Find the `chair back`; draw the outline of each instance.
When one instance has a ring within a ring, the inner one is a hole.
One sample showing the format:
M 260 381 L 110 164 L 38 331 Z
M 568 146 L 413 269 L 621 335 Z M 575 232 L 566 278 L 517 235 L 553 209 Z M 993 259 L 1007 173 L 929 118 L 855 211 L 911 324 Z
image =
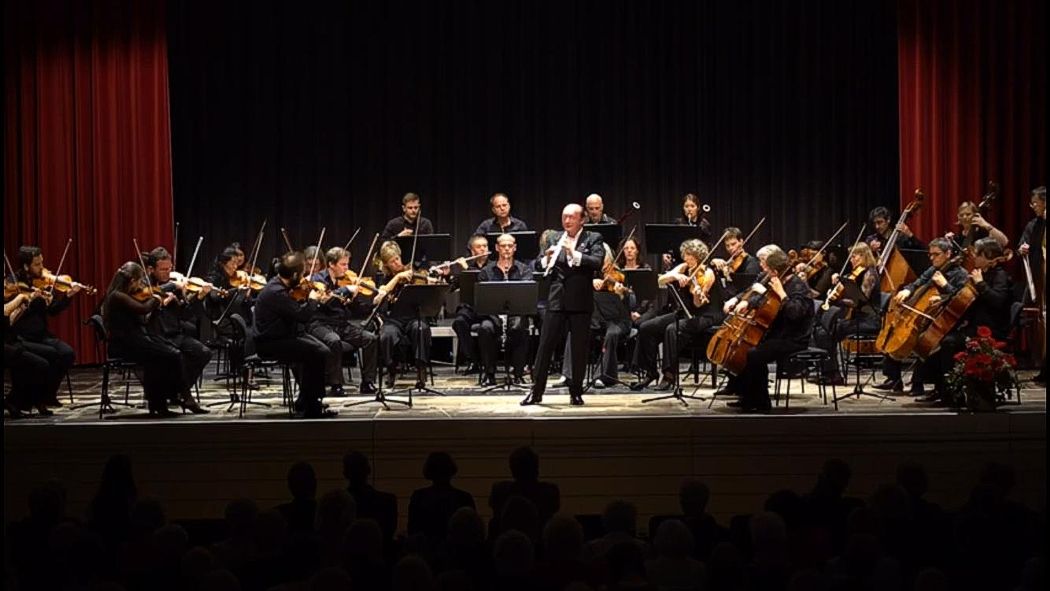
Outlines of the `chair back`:
M 248 329 L 246 321 L 240 314 L 235 313 L 230 315 L 231 325 L 233 329 L 233 342 L 230 347 L 243 347 L 244 359 L 255 354 L 255 344 L 251 334 Z

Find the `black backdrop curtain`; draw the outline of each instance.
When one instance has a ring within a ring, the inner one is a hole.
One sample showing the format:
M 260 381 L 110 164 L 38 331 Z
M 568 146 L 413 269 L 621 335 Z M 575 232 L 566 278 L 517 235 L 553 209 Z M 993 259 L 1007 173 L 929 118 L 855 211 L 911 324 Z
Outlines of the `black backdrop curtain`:
M 872 206 L 899 202 L 895 15 L 893 2 L 634 2 L 436 1 L 421 4 L 390 2 L 296 3 L 206 3 L 174 0 L 168 5 L 175 204 L 185 252 L 192 245 L 187 236 L 205 235 L 207 258 L 232 239 L 249 243 L 262 220 L 288 229 L 297 247 L 315 240 L 320 226 L 328 227 L 329 244 L 345 241 L 356 226 L 365 227 L 354 250 L 361 252 L 386 220 L 398 214 L 401 195 L 409 190 L 422 194 L 424 213 L 460 244 L 488 213 L 487 197 L 496 190 L 509 193 L 515 214 L 534 227 L 558 227 L 561 206 L 595 191 L 605 196 L 607 213 L 617 217 L 632 200 L 643 204 L 638 222 L 667 222 L 678 215 L 681 194 L 697 191 L 711 206 L 715 228 L 730 224 L 748 227 L 764 214 L 771 219 L 755 241 L 789 244 L 825 236 L 847 217 L 859 224 Z M 277 234 L 269 231 L 264 257 L 280 250 Z

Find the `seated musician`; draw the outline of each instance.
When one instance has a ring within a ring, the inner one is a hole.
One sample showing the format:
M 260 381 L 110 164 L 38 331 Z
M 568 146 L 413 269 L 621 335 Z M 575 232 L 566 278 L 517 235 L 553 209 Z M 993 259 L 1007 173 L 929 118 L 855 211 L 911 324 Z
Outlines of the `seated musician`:
M 495 386 L 496 360 L 499 349 L 500 331 L 506 330 L 505 352 L 509 357 L 513 383 L 522 384 L 524 380 L 524 370 L 527 354 L 526 340 L 528 324 L 527 317 L 514 316 L 506 318 L 506 327 L 500 316 L 482 316 L 477 319 L 479 345 L 483 370 L 482 386 Z M 496 240 L 498 259 L 487 263 L 478 276 L 478 283 L 500 281 L 527 281 L 532 279 L 532 271 L 526 263 L 515 260 L 516 240 L 514 236 L 504 233 Z
M 944 304 L 969 281 L 969 275 L 953 256 L 952 245 L 950 241 L 944 238 L 935 238 L 928 244 L 928 254 L 931 264 L 914 282 L 905 286 L 893 296 L 894 302 L 903 303 L 911 294 L 931 284 L 940 293 L 931 300 L 931 305 Z M 924 395 L 924 382 L 932 377 L 939 390 L 943 384 L 943 376 L 932 376 L 920 363 L 912 375 L 911 396 L 920 397 Z
M 781 302 L 779 311 L 760 343 L 748 352 L 745 368 L 739 375 L 729 375 L 727 393 L 739 394 L 739 402 L 729 404 L 745 411 L 765 412 L 771 409 L 768 384 L 768 365 L 807 347 L 814 314 L 813 302 L 809 295 L 809 288 L 801 278 L 791 273 L 783 283 L 781 277 L 790 273 L 790 267 L 786 253 L 777 245 L 766 245 L 757 254 L 763 272 L 770 274 L 765 295 L 757 294 L 742 302 L 734 297 L 726 302 L 723 309 L 726 313 L 743 314 L 750 308 L 761 306 L 766 297 L 778 297 Z
M 793 250 L 788 253 L 789 257 L 794 266 L 795 270 L 805 281 L 811 290 L 811 296 L 815 298 L 825 293 L 830 287 L 830 277 L 832 273 L 827 262 L 827 252 L 820 252 L 824 244 L 819 239 L 807 242 L 792 261 Z
M 637 349 L 637 367 L 646 372 L 643 381 L 632 384 L 632 389 L 639 390 L 649 386 L 659 375 L 656 368 L 657 347 L 662 341 L 664 345 L 664 357 L 661 380 L 655 389 L 663 391 L 674 387 L 678 365 L 678 352 L 689 345 L 694 339 L 702 338 L 708 329 L 719 324 L 722 319 L 721 303 L 723 299 L 723 290 L 716 285 L 716 277 L 713 269 L 709 267 L 701 269 L 700 264 L 708 255 L 708 248 L 701 240 L 691 239 L 680 244 L 680 252 L 683 262 L 658 277 L 658 284 L 676 290 L 689 313 L 679 310 L 677 304 L 672 305 L 671 311 L 642 322 L 639 328 Z M 678 302 L 672 294 L 668 301 Z
M 613 224 L 617 221 L 604 213 L 604 205 L 603 198 L 598 193 L 593 193 L 588 196 L 585 201 L 585 209 L 584 224 Z
M 843 277 L 836 273 L 831 274 L 832 294 L 827 297 L 829 309 L 819 311 L 813 334 L 816 346 L 829 352 L 830 356 L 824 368 L 822 379 L 827 384 L 843 385 L 846 379 L 841 373 L 839 367 L 838 343 L 853 335 L 877 335 L 880 329 L 880 316 L 877 308 L 879 304 L 879 278 L 876 260 L 868 244 L 860 243 L 851 248 L 849 272 Z M 851 293 L 860 298 L 849 297 Z
M 604 389 L 618 383 L 618 347 L 630 334 L 631 324 L 627 286 L 617 280 L 614 273 L 613 254 L 608 244 L 604 244 L 605 252 L 602 269 L 603 277 L 594 279 L 594 307 L 590 323 L 591 334 L 603 334 L 601 349 L 600 375 L 596 376 L 593 382 L 594 389 Z M 564 387 L 572 383 L 571 345 L 567 339 L 563 356 L 562 377 L 551 384 L 551 387 Z
M 869 246 L 877 259 L 882 253 L 882 246 L 886 244 L 894 229 L 889 209 L 880 206 L 873 209 L 869 215 L 869 220 L 874 230 L 872 234 L 868 235 L 864 240 Z M 916 251 L 920 251 L 926 247 L 914 234 L 906 223 L 899 223 L 896 228 L 900 231 L 895 246 L 903 251 L 912 251 L 903 255 L 913 269 L 924 268 L 924 266 L 917 256 L 911 256 Z
M 25 350 L 46 360 L 48 364 L 47 373 L 42 383 L 41 397 L 47 406 L 61 406 L 56 395 L 63 380 L 74 362 L 75 354 L 72 347 L 51 333 L 48 326 L 48 318 L 64 311 L 70 306 L 71 299 L 82 289 L 75 283 L 68 292 L 64 293 L 58 289 L 44 288 L 52 296 L 48 298 L 35 298 L 29 304 L 28 308 L 12 326 L 12 330 Z M 29 286 L 40 285 L 46 279 L 41 248 L 34 246 L 22 246 L 18 250 L 16 276 L 17 281 Z
M 195 295 L 184 290 L 185 286 L 170 279 L 173 267 L 171 254 L 164 247 L 157 247 L 145 255 L 146 271 L 150 278 L 150 283 L 158 288 L 161 293 L 176 295 L 168 303 L 157 308 L 150 315 L 147 329 L 151 333 L 164 339 L 176 347 L 182 356 L 183 382 L 185 390 L 182 394 L 182 400 L 187 401 L 186 407 L 196 415 L 209 412 L 197 405 L 190 390 L 200 377 L 212 356 L 211 350 L 190 334 L 183 320 L 184 309 L 192 305 Z M 211 288 L 205 287 L 201 293 L 202 297 L 207 295 Z
M 464 373 L 469 374 L 477 373 L 480 369 L 480 360 L 477 347 L 471 334 L 472 326 L 479 323 L 480 319 L 474 310 L 472 303 L 461 301 L 456 308 L 452 328 L 457 336 L 458 349 L 456 353 L 458 359 L 464 359 L 467 365 Z M 479 256 L 467 263 L 467 270 L 479 271 L 485 267 L 487 260 L 483 255 L 489 252 L 489 245 L 487 236 L 477 232 L 468 239 L 468 250 L 471 256 Z M 462 270 L 462 266 L 454 265 L 445 268 L 449 269 L 450 281 L 454 289 L 458 289 L 458 277 Z
M 996 228 L 981 215 L 976 204 L 970 201 L 965 201 L 959 205 L 957 213 L 957 223 L 960 228 L 958 236 L 954 236 L 950 232 L 949 237 L 954 239 L 962 248 L 968 248 L 982 238 L 991 237 L 1004 247 L 1010 242 L 1003 232 Z
M 214 334 L 218 342 L 228 342 L 238 334 L 230 318 L 232 314 L 239 314 L 250 327 L 253 321 L 252 309 L 253 293 L 246 283 L 235 289 L 234 284 L 238 282 L 238 273 L 247 273 L 237 267 L 243 263 L 243 253 L 238 246 L 231 245 L 225 248 L 218 256 L 205 278 L 215 288 L 206 295 L 204 301 L 205 316 L 211 321 L 205 324 L 209 331 L 202 330 L 201 336 L 208 342 L 212 338 L 208 335 Z M 243 349 L 239 347 L 230 347 L 229 352 L 230 367 L 235 371 L 243 364 Z
M 151 291 L 147 284 L 143 268 L 136 262 L 126 262 L 118 269 L 111 281 L 101 308 L 101 313 L 109 339 L 108 344 L 109 354 L 135 362 L 142 366 L 142 383 L 150 414 L 164 417 L 175 415 L 168 408 L 168 403 L 181 403 L 184 409 L 195 409 L 196 405 L 185 382 L 184 371 L 179 349 L 167 339 L 147 331 L 148 316 L 162 306 L 172 304 L 176 297 L 173 293 L 158 294 Z
M 416 369 L 416 387 L 422 387 L 425 382 L 427 364 L 430 358 L 431 339 L 432 335 L 430 326 L 426 319 L 421 320 L 407 310 L 400 310 L 392 303 L 403 286 L 412 282 L 414 277 L 413 269 L 402 262 L 400 247 L 392 240 L 383 243 L 379 250 L 380 273 L 375 280 L 379 287 L 374 302 L 379 309 L 378 314 L 382 319 L 382 326 L 379 333 L 379 351 L 380 361 L 387 370 L 386 382 L 388 387 L 394 387 L 397 369 L 395 354 L 399 346 L 403 344 L 411 348 Z
M 1001 263 L 1006 259 L 1002 245 L 994 236 L 979 239 L 974 245 L 974 269 L 968 274 L 978 294 L 962 319 L 942 338 L 939 349 L 920 365 L 924 380 L 933 380 L 936 389 L 928 396 L 927 401 L 949 402 L 945 388 L 944 376 L 954 365 L 954 355 L 963 349 L 966 338 L 975 336 L 979 327 L 987 327 L 995 339 L 1005 341 L 1008 337 L 1011 329 L 1010 318 L 1010 309 L 1014 300 L 1012 279 Z
M 322 401 L 325 391 L 325 365 L 330 352 L 327 346 L 315 337 L 302 331 L 299 324 L 308 323 L 317 311 L 318 307 L 329 300 L 331 296 L 312 289 L 302 303 L 292 298 L 292 289 L 300 286 L 307 263 L 300 252 L 288 252 L 282 256 L 278 268 L 278 275 L 269 281 L 259 294 L 254 308 L 255 320 L 252 329 L 257 352 L 261 358 L 272 359 L 292 365 L 293 372 L 299 384 L 299 395 L 294 405 L 296 411 L 306 418 L 328 418 L 337 415 L 335 411 L 324 408 Z
M 11 389 L 4 401 L 4 406 L 12 418 L 21 418 L 23 412 L 34 407 L 41 416 L 50 416 L 54 413 L 47 408 L 43 396 L 50 371 L 47 359 L 27 350 L 11 329 L 36 298 L 49 298 L 44 290 L 31 289 L 27 292 L 17 293 L 4 303 L 4 367 L 10 371 L 11 379 Z
M 311 277 L 324 271 L 326 267 L 325 254 L 322 250 L 321 252 L 316 245 L 309 245 L 301 251 L 305 262 L 304 273 L 304 277 Z
M 478 235 L 499 234 L 512 232 L 527 231 L 528 227 L 525 222 L 510 215 L 511 207 L 509 199 L 505 193 L 495 193 L 490 198 L 490 206 L 493 217 L 485 220 L 479 224 L 474 234 Z
M 644 260 L 640 240 L 632 235 L 621 240 L 619 247 L 620 255 L 617 260 L 617 266 L 624 271 L 644 270 L 651 268 Z M 656 302 L 637 298 L 633 292 L 629 292 L 624 300 L 629 310 L 632 324 L 636 329 L 643 320 L 647 320 L 658 314 Z
M 336 295 L 319 307 L 308 323 L 308 332 L 327 346 L 330 351 L 325 364 L 325 378 L 331 396 L 343 396 L 343 355 L 353 348 L 361 352 L 362 381 L 358 390 L 363 394 L 374 394 L 377 370 L 378 337 L 374 333 L 366 331 L 351 319 L 366 317 L 371 308 L 371 300 L 358 295 L 358 288 L 356 284 L 340 286 L 340 281 L 346 277 L 350 262 L 350 252 L 340 247 L 332 247 L 324 255 L 326 269 L 313 275 L 311 281 L 324 283 L 328 291 Z
M 700 228 L 700 235 L 697 237 L 705 244 L 711 240 L 711 227 L 701 204 L 698 196 L 692 193 L 688 193 L 681 198 L 682 217 L 675 219 L 674 223 L 678 225 L 683 225 L 694 226 Z M 676 262 L 672 252 L 667 252 L 662 255 L 663 270 L 670 269 Z
M 1019 240 L 1017 254 L 1027 259 L 1032 275 L 1032 287 L 1035 292 L 1026 294 L 1026 303 L 1031 303 L 1043 310 L 1043 323 L 1036 323 L 1037 329 L 1042 328 L 1042 333 L 1037 330 L 1036 347 L 1043 352 L 1043 359 L 1039 366 L 1040 370 L 1033 380 L 1037 385 L 1045 386 L 1045 313 L 1046 277 L 1045 255 L 1046 241 L 1046 186 L 1041 186 L 1032 190 L 1029 205 L 1036 217 L 1027 223 Z
M 410 192 L 405 194 L 402 199 L 402 215 L 388 221 L 380 235 L 380 239 L 384 241 L 391 240 L 399 236 L 411 236 L 415 231 L 417 227 L 420 235 L 434 234 L 434 228 L 430 219 L 421 216 L 421 201 L 419 195 Z
M 726 297 L 734 296 L 750 286 L 757 278 L 760 272 L 760 263 L 745 251 L 744 235 L 738 227 L 726 227 L 723 244 L 727 254 L 727 259 L 715 258 L 711 259 L 710 265 L 715 271 L 721 285 L 725 292 Z

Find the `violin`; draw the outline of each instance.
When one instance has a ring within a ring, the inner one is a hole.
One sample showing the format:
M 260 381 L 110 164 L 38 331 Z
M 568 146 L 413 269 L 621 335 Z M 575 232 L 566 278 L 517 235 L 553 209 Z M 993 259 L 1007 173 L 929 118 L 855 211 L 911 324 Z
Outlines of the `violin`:
M 827 267 L 827 263 L 824 258 L 822 252 L 816 251 L 809 248 L 802 248 L 800 253 L 793 249 L 788 251 L 789 264 L 794 267 L 800 263 L 805 264 L 808 268 L 807 274 L 813 274 L 818 273 Z
M 367 277 L 361 277 L 352 270 L 347 270 L 343 277 L 337 278 L 336 283 L 337 287 L 344 287 L 357 286 L 357 294 L 366 297 L 370 297 L 374 296 L 376 289 L 376 285 L 374 279 Z
M 822 310 L 827 311 L 830 307 L 830 303 L 840 299 L 845 290 L 845 286 L 843 282 L 843 278 L 840 277 L 838 282 L 834 287 L 829 290 L 825 300 L 821 306 Z M 847 278 L 855 283 L 863 274 L 868 269 L 862 265 L 854 268 Z
M 73 280 L 70 275 L 55 275 L 47 269 L 43 269 L 42 275 L 32 280 L 33 287 L 40 289 L 52 289 L 64 294 L 68 293 L 74 288 L 78 288 L 89 295 L 93 295 L 97 293 L 97 289 L 91 286 L 80 283 Z
M 19 295 L 26 295 L 32 298 L 37 296 L 44 297 L 46 301 L 50 301 L 50 296 L 45 290 L 34 287 L 22 282 L 4 282 L 4 301 L 8 302 Z
M 141 288 L 130 293 L 131 297 L 140 302 L 146 302 L 155 297 L 160 301 L 164 296 L 164 294 L 159 287 L 143 285 Z
M 693 296 L 699 298 L 701 306 L 709 303 L 709 292 L 714 283 L 713 277 L 709 280 L 707 274 L 707 268 L 702 262 L 693 270 L 688 272 L 690 279 L 690 291 Z
M 242 288 L 247 289 L 253 292 L 259 292 L 264 288 L 267 282 L 265 276 L 258 274 L 250 274 L 243 270 L 237 270 L 234 275 L 229 278 L 230 284 L 233 288 Z
M 628 290 L 625 284 L 625 274 L 614 266 L 610 266 L 610 268 L 604 271 L 600 285 L 596 280 L 595 287 L 595 291 L 606 291 L 622 297 Z
M 303 302 L 310 298 L 311 294 L 315 291 L 322 295 L 329 295 L 341 301 L 345 301 L 344 297 L 329 292 L 326 283 L 319 281 L 310 281 L 304 278 L 299 284 L 289 290 L 289 294 L 296 302 Z
M 199 277 L 187 277 L 180 273 L 172 271 L 170 275 L 170 280 L 183 284 L 186 292 L 194 294 L 201 294 L 205 289 L 209 289 L 214 292 L 223 297 L 228 296 L 228 290 L 217 287 L 211 283 Z

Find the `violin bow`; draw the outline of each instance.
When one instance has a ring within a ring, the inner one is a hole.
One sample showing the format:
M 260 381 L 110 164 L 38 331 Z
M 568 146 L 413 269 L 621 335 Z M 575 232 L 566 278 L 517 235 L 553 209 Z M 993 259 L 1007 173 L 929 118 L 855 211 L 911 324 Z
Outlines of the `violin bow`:
M 133 238 L 133 243 L 138 259 L 143 271 L 144 277 L 146 281 L 147 287 L 152 291 L 152 284 L 149 275 L 146 271 L 146 267 L 144 258 L 141 250 L 137 241 L 137 238 Z
M 17 275 L 6 253 L 6 250 L 4 250 L 4 259 L 7 271 L 11 274 L 12 282 L 17 283 L 18 281 Z
M 203 236 L 200 236 L 197 242 L 188 268 L 186 274 L 187 278 L 192 276 L 192 268 L 193 268 L 201 246 L 203 240 Z
M 858 246 L 866 229 L 866 223 L 864 223 L 861 228 L 854 243 L 852 245 L 838 274 L 840 277 L 840 282 L 842 276 L 845 272 L 850 260 L 850 256 L 854 248 Z
M 627 237 L 623 240 L 617 253 L 613 258 L 613 265 L 616 265 L 616 261 L 619 259 L 622 254 L 627 242 L 632 239 L 635 233 L 637 228 L 637 224 L 632 227 L 632 228 Z
M 56 278 L 61 274 L 61 271 L 72 243 L 73 239 L 69 238 L 66 245 L 59 263 L 54 274 Z M 58 280 L 52 281 L 48 288 L 48 296 L 53 295 L 55 285 Z
M 361 227 L 358 227 L 344 247 L 343 246 L 344 250 L 349 250 L 350 247 L 353 242 L 361 230 Z
M 309 269 L 310 276 L 312 277 L 313 268 L 317 260 L 319 254 L 321 250 L 321 247 L 326 230 L 323 226 L 315 249 L 313 257 L 312 257 Z
M 173 270 L 177 268 L 178 237 L 180 223 L 177 221 L 175 221 L 174 226 L 174 233 L 172 253 L 172 264 Z

